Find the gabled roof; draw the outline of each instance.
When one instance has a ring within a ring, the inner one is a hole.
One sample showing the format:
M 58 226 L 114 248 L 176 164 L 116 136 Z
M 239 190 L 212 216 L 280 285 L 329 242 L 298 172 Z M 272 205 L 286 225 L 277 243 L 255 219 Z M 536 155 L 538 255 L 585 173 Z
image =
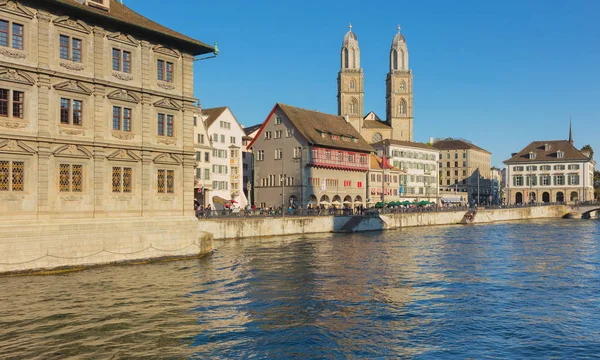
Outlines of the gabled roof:
M 343 117 L 305 109 L 278 103 L 275 107 L 279 107 L 300 133 L 312 144 L 328 147 L 367 152 L 375 150 L 369 145 L 352 125 L 346 121 Z M 335 139 L 330 135 L 337 135 L 340 139 Z M 350 141 L 343 141 L 344 137 Z
M 224 107 L 220 107 L 204 109 L 202 111 L 202 115 L 208 117 L 204 120 L 207 130 L 216 120 L 227 108 L 225 105 Z
M 261 123 L 247 127 L 244 128 L 244 131 L 246 135 L 249 135 L 254 132 L 258 130 L 259 130 L 262 125 L 262 123 Z
M 535 141 L 531 143 L 509 159 L 503 162 L 506 163 L 526 163 L 566 161 L 584 161 L 591 160 L 567 140 L 553 140 L 551 141 Z M 562 158 L 558 158 L 557 151 L 561 151 L 565 154 Z M 535 153 L 535 159 L 530 159 L 530 153 Z
M 384 168 L 383 163 L 383 159 L 375 154 L 371 154 L 370 159 L 370 170 L 383 170 Z M 392 166 L 387 161 L 387 165 L 386 169 L 397 171 L 400 171 L 400 169 L 396 167 Z
M 433 146 L 439 150 L 466 150 L 468 149 L 482 151 L 486 153 L 491 154 L 492 153 L 488 151 L 473 144 L 463 140 L 457 139 L 447 139 L 445 140 L 441 140 L 434 143 Z
M 390 125 L 381 121 L 373 120 L 364 120 L 363 123 L 363 128 L 372 129 L 377 129 L 375 128 L 384 129 L 390 129 L 391 127 Z
M 430 145 L 422 143 L 406 141 L 390 139 L 386 139 L 379 142 L 371 144 L 374 148 L 383 147 L 389 145 L 395 145 L 399 146 L 412 147 L 424 149 L 432 151 L 439 151 L 438 149 Z
M 381 121 L 377 114 L 372 111 L 371 110 L 368 114 L 363 117 L 363 120 L 374 120 Z
M 161 25 L 139 14 L 116 0 L 110 0 L 110 7 L 109 11 L 82 4 L 75 0 L 50 0 L 43 1 L 35 0 L 35 6 L 42 6 L 47 3 L 51 11 L 58 6 L 81 13 L 83 18 L 88 22 L 91 17 L 113 23 L 115 28 L 120 29 L 124 26 L 152 36 L 163 38 L 171 41 L 165 41 L 165 45 L 173 43 L 178 44 L 176 47 L 188 49 L 193 55 L 197 55 L 209 53 L 214 51 L 213 47 Z

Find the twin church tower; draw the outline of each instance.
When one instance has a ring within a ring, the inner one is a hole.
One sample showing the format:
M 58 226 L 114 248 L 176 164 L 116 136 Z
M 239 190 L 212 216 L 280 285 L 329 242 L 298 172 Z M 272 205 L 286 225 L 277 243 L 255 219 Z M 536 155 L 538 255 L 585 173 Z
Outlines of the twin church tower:
M 386 120 L 381 120 L 375 113 L 371 112 L 364 116 L 364 75 L 360 63 L 360 50 L 357 37 L 350 24 L 349 30 L 344 37 L 341 52 L 341 69 L 338 75 L 338 115 L 345 117 L 368 142 L 374 143 L 386 139 L 413 141 L 413 109 L 412 74 L 408 66 L 408 52 L 406 42 L 398 27 L 398 32 L 393 39 L 389 55 L 389 70 L 386 80 Z

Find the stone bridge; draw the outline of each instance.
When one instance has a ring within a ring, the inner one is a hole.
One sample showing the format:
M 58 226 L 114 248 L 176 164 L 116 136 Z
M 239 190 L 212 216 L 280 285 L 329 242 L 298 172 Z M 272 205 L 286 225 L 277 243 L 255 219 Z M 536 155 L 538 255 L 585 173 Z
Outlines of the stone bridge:
M 564 218 L 580 218 L 585 219 L 596 218 L 600 217 L 600 203 L 587 203 L 589 204 L 569 205 L 567 207 L 567 212 Z

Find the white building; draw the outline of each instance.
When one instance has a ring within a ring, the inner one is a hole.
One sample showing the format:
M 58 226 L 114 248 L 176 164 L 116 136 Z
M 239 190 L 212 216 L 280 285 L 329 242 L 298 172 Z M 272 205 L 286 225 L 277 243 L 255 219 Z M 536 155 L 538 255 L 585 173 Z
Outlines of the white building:
M 212 149 L 211 170 L 212 190 L 210 194 L 210 198 L 206 200 L 206 205 L 210 204 L 213 209 L 222 207 L 223 200 L 234 200 L 243 208 L 247 203 L 247 199 L 243 191 L 242 154 L 242 142 L 245 135 L 244 130 L 228 107 L 217 107 L 219 108 L 202 109 L 202 115 L 207 131 L 208 135 L 212 140 Z
M 588 153 L 575 148 L 572 141 L 559 140 L 561 141 L 534 141 L 504 162 L 507 166 L 506 171 L 507 182 L 506 187 L 507 192 L 506 199 L 509 204 L 517 204 L 529 202 L 565 202 L 572 203 L 578 201 L 588 201 L 594 199 L 593 190 L 593 177 L 595 162 Z
M 400 200 L 416 201 L 425 200 L 433 202 L 438 202 L 439 195 L 438 166 L 439 150 L 427 144 L 398 140 L 390 139 L 371 144 L 376 150 L 378 156 L 388 155 L 389 164 L 401 170 L 400 179 Z
M 211 195 L 212 186 L 211 175 L 212 168 L 211 164 L 212 152 L 211 139 L 208 133 L 199 107 L 197 108 L 194 114 L 194 138 L 195 160 L 194 198 L 198 201 L 200 205 L 206 206 Z
M 251 143 L 261 127 L 262 123 L 259 124 L 244 128 L 245 136 L 243 139 L 242 155 L 243 165 L 243 180 L 244 188 L 243 190 L 250 204 L 254 204 L 254 174 L 254 157 L 252 151 L 246 147 Z

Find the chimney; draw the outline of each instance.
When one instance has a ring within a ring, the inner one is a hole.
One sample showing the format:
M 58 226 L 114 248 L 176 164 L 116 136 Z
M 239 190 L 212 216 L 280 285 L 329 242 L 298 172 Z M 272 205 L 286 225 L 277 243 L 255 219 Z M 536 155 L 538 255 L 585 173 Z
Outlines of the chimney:
M 344 120 L 347 122 L 349 122 L 349 118 L 348 114 L 347 114 L 343 116 Z

